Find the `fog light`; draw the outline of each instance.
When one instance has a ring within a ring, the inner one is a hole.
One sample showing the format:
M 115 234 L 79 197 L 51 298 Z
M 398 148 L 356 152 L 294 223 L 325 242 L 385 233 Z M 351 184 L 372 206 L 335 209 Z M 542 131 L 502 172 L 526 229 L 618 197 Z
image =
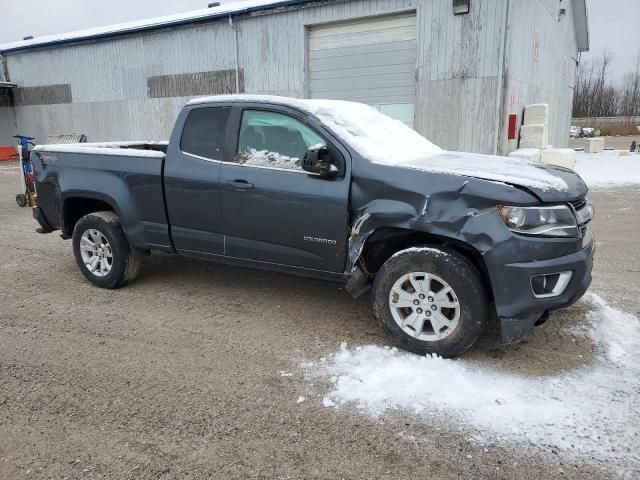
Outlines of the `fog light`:
M 534 297 L 539 298 L 545 298 L 554 297 L 562 294 L 565 290 L 570 280 L 572 275 L 571 271 L 557 273 L 536 275 L 531 277 L 531 286 Z

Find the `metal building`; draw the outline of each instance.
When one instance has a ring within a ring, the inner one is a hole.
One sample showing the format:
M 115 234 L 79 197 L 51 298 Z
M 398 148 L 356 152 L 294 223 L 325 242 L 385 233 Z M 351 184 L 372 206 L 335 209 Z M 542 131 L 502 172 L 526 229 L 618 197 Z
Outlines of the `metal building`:
M 0 80 L 12 83 L 0 84 L 0 144 L 11 143 L 11 136 L 17 132 L 43 139 L 52 134 L 85 133 L 89 141 L 168 139 L 177 111 L 191 96 L 241 92 L 303 97 L 347 99 L 369 103 L 410 125 L 442 148 L 485 153 L 506 153 L 516 148 L 516 141 L 507 139 L 508 115 L 516 112 L 520 123 L 524 104 L 550 103 L 549 142 L 556 146 L 566 146 L 570 122 L 575 72 L 580 53 L 589 49 L 586 0 L 255 0 L 228 4 L 184 14 L 0 45 Z

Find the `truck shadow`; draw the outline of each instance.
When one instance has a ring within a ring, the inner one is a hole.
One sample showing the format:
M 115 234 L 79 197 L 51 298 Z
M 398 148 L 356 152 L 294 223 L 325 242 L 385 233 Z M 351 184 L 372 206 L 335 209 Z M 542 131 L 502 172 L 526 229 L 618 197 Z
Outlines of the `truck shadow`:
M 219 310 L 221 301 L 226 303 L 229 316 L 246 316 L 249 321 L 261 322 L 260 327 L 279 329 L 294 342 L 299 339 L 301 346 L 310 336 L 327 348 L 320 356 L 325 356 L 337 350 L 342 341 L 352 346 L 370 344 L 394 346 L 393 342 L 374 318 L 368 294 L 354 300 L 339 284 L 289 275 L 226 265 L 169 255 L 154 255 L 144 260 L 143 271 L 131 288 L 166 292 L 186 303 L 194 304 L 203 309 L 215 304 Z M 498 323 L 492 318 L 485 332 L 463 358 L 501 371 L 528 376 L 552 376 L 591 364 L 595 357 L 595 347 L 588 338 L 574 333 L 589 309 L 587 304 L 580 302 L 569 308 L 552 314 L 546 323 L 536 328 L 533 336 L 523 343 L 505 347 L 500 346 Z M 251 316 L 256 311 L 260 311 L 260 316 Z

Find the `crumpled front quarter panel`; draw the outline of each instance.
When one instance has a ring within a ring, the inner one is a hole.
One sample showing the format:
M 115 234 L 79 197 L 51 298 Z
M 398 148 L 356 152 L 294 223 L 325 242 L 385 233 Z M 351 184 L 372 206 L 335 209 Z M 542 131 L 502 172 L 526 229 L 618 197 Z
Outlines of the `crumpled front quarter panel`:
M 538 199 L 533 195 L 513 186 L 498 182 L 477 179 L 461 176 L 435 173 L 370 163 L 360 158 L 354 161 L 351 197 L 352 229 L 347 274 L 352 270 L 367 237 L 377 229 L 383 227 L 395 227 L 419 231 L 465 243 L 473 247 L 481 254 L 488 252 L 497 244 L 508 241 L 512 235 L 500 220 L 495 209 L 498 204 L 524 205 L 537 203 Z

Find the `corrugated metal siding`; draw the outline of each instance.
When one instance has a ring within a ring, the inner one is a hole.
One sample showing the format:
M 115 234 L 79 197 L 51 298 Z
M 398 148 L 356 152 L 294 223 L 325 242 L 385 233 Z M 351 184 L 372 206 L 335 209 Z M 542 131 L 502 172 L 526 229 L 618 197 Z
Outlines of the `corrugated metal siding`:
M 233 20 L 238 28 L 239 66 L 244 70 L 245 92 L 305 97 L 310 93 L 305 75 L 307 28 L 325 23 L 412 11 L 417 11 L 417 54 L 416 129 L 444 148 L 490 153 L 493 149 L 500 65 L 499 55 L 502 35 L 505 0 L 473 0 L 470 15 L 453 16 L 451 0 L 351 0 L 287 10 L 277 13 L 244 17 Z M 20 130 L 42 139 L 51 134 L 74 132 L 84 132 L 90 141 L 168 138 L 175 118 L 186 97 L 148 98 L 147 78 L 157 76 L 234 69 L 234 33 L 225 20 L 213 23 L 172 29 L 102 41 L 7 55 L 11 79 L 23 87 L 70 83 L 73 100 L 72 104 L 16 107 L 16 116 Z
M 15 122 L 14 109 L 9 107 L 0 107 L 0 145 L 12 145 L 16 143 L 12 136 L 12 135 L 16 134 L 17 128 Z
M 556 0 L 533 0 L 525 2 L 511 2 L 509 21 L 509 43 L 507 47 L 507 59 L 508 69 L 504 93 L 504 110 L 501 120 L 501 133 L 500 152 L 505 153 L 515 150 L 517 141 L 508 141 L 506 137 L 508 117 L 508 113 L 517 113 L 521 123 L 524 106 L 533 103 L 549 103 L 549 143 L 556 147 L 567 147 L 571 116 L 574 85 L 578 54 L 572 2 L 564 2 L 560 6 Z M 567 9 L 567 13 L 559 23 L 558 16 L 560 7 Z

